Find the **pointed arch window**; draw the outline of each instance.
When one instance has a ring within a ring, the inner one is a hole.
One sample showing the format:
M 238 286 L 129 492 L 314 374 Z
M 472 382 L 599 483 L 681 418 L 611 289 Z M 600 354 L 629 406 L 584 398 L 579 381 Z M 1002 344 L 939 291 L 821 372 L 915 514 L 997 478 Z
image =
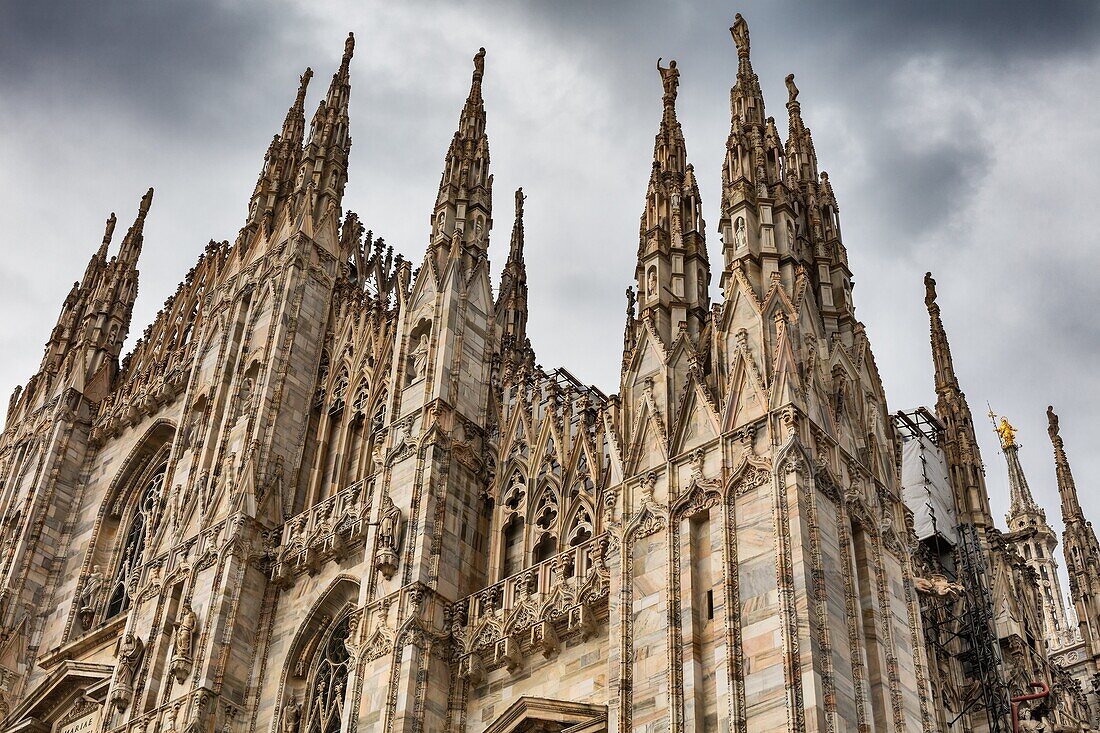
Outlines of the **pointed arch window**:
M 128 580 L 141 561 L 146 539 L 152 522 L 160 502 L 167 465 L 162 463 L 153 473 L 133 509 L 125 532 L 106 608 L 105 618 L 110 619 L 129 608 L 131 599 L 128 588 Z
M 347 686 L 350 668 L 350 656 L 346 642 L 350 635 L 350 616 L 346 615 L 333 626 L 319 648 L 314 662 L 307 689 L 307 703 L 303 729 L 305 733 L 339 733 L 344 715 Z

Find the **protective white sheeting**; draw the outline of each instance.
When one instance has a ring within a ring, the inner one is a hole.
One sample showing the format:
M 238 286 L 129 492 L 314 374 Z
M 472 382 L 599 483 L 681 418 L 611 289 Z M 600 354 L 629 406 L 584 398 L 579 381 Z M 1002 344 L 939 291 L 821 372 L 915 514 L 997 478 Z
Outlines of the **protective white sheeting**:
M 915 531 L 918 538 L 923 540 L 937 533 L 953 544 L 957 543 L 956 524 L 953 495 L 949 482 L 946 462 L 939 447 L 921 435 L 907 438 L 902 444 L 902 465 L 901 472 L 903 501 L 914 514 Z

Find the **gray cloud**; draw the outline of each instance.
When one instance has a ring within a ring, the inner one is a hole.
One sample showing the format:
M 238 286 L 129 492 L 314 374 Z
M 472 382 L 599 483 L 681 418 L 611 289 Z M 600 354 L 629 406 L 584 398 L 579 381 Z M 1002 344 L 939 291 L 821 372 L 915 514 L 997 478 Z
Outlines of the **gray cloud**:
M 353 74 L 351 177 L 345 203 L 407 257 L 421 259 L 443 156 L 469 83 L 470 57 L 480 45 L 489 49 L 485 89 L 498 202 L 491 254 L 499 269 L 511 227 L 510 191 L 521 184 L 526 192 L 532 337 L 539 357 L 611 392 L 617 387 L 625 287 L 632 280 L 637 229 L 660 110 L 660 85 L 653 67 L 656 57 L 677 58 L 682 72 L 679 114 L 703 192 L 712 259 L 720 262 L 716 233 L 720 162 L 729 127 L 728 96 L 737 61 L 727 30 L 735 9 L 719 2 L 351 2 L 70 2 L 8 4 L 0 34 L 0 218 L 5 257 L 0 262 L 0 385 L 15 386 L 34 370 L 64 294 L 98 243 L 105 215 L 114 209 L 127 224 L 145 187 L 155 185 L 134 330 L 139 333 L 209 239 L 233 239 L 269 138 L 278 128 L 305 64 L 317 70 L 311 101 L 321 94 L 349 29 L 358 35 Z M 980 426 L 986 402 L 1018 423 L 1031 486 L 1054 520 L 1059 512 L 1043 409 L 1049 401 L 1060 408 L 1063 430 L 1087 511 L 1100 519 L 1100 499 L 1086 488 L 1100 482 L 1100 454 L 1085 448 L 1099 442 L 1100 382 L 1093 374 L 1100 349 L 1099 253 L 1092 210 L 1100 192 L 1100 104 L 1087 93 L 1100 75 L 1100 6 L 1093 2 L 755 2 L 739 5 L 752 28 L 753 61 L 781 130 L 785 125 L 783 76 L 795 71 L 822 166 L 829 171 L 840 202 L 860 317 L 866 322 L 893 409 L 934 401 L 921 274 L 934 269 L 959 372 Z M 995 508 L 1007 509 L 1007 482 L 992 430 L 979 432 Z

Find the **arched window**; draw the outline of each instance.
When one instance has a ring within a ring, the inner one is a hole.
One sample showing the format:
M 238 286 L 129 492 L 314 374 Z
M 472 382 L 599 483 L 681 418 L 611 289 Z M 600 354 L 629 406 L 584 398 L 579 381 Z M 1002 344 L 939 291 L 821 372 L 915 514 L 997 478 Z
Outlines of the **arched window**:
M 152 477 L 146 485 L 133 509 L 124 535 L 118 562 L 113 578 L 105 615 L 106 619 L 113 618 L 127 609 L 131 603 L 127 586 L 129 577 L 141 561 L 147 534 L 160 501 L 165 476 L 166 464 L 161 464 L 154 472 Z
M 305 733 L 339 733 L 345 707 L 345 699 L 350 666 L 350 656 L 346 643 L 350 633 L 350 616 L 346 615 L 333 625 L 318 649 L 309 680 L 305 713 L 305 723 L 303 729 Z

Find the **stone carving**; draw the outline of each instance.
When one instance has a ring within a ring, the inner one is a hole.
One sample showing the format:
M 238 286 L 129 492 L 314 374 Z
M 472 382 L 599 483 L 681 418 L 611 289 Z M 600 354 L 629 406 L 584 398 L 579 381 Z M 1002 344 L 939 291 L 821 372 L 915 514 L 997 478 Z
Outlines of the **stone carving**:
M 105 576 L 99 565 L 95 564 L 87 577 L 81 590 L 79 614 L 81 622 L 85 629 L 91 628 L 95 613 L 100 602 L 105 581 Z
M 794 80 L 796 76 L 792 73 L 786 76 L 785 82 L 788 92 L 788 104 L 796 102 L 799 92 Z
M 123 711 L 131 704 L 133 698 L 135 678 L 144 653 L 144 642 L 132 632 L 126 632 L 122 638 L 117 656 L 111 695 L 111 702 L 119 712 Z
M 926 595 L 953 599 L 958 597 L 964 590 L 961 584 L 949 582 L 945 575 L 938 573 L 934 573 L 930 578 L 926 578 L 918 576 L 913 579 L 914 586 L 918 592 Z
M 299 733 L 302 712 L 301 705 L 297 698 L 292 696 L 290 700 L 284 705 L 281 714 L 280 729 L 280 733 Z
M 410 376 L 412 381 L 425 377 L 429 350 L 429 337 L 428 333 L 422 333 L 415 347 L 412 352 L 412 368 Z
M 747 246 L 747 234 L 745 221 L 743 217 L 737 217 L 735 224 L 735 245 L 738 250 Z
M 1031 709 L 1024 707 L 1019 712 L 1019 719 L 1017 722 L 1017 730 L 1021 733 L 1041 733 L 1048 730 L 1047 722 L 1045 718 L 1040 718 L 1038 721 L 1033 719 Z
M 171 661 L 171 671 L 179 683 L 183 682 L 191 672 L 194 660 L 194 643 L 195 637 L 198 632 L 198 617 L 190 604 L 185 604 L 182 609 L 176 622 L 174 637 L 173 657 Z
M 677 68 L 677 64 L 675 60 L 671 60 L 667 68 L 661 66 L 661 59 L 659 58 L 657 62 L 657 69 L 661 76 L 664 93 L 664 101 L 666 105 L 674 103 L 676 99 L 680 73 Z
M 387 580 L 393 577 L 398 565 L 399 560 L 398 556 L 402 516 L 400 511 L 394 504 L 388 494 L 384 494 L 379 511 L 379 517 L 375 566 Z

